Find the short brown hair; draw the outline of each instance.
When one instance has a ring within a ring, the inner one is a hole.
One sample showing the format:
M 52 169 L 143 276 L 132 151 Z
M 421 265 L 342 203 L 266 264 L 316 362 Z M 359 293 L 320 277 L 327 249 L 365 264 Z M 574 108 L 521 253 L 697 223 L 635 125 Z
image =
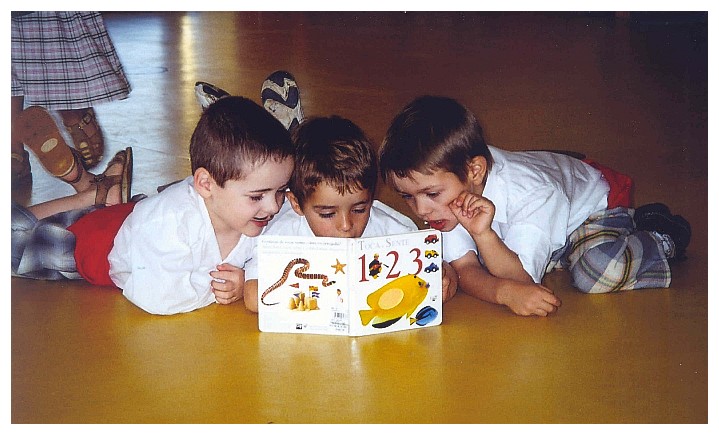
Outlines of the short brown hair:
M 269 158 L 281 160 L 294 155 L 294 148 L 289 134 L 280 122 L 255 102 L 243 97 L 232 96 L 223 98 L 210 105 L 203 113 L 192 135 L 190 146 L 191 167 L 193 173 L 200 167 L 205 168 L 220 187 L 224 187 L 225 181 L 242 179 L 256 165 L 264 163 Z
M 306 198 L 310 196 L 321 182 L 325 182 L 335 187 L 338 193 L 354 192 L 360 189 L 367 189 L 374 195 L 378 177 L 377 157 L 372 144 L 361 129 L 351 121 L 338 116 L 309 118 L 293 131 L 292 137 L 296 147 L 296 166 L 288 186 L 302 207 Z
M 392 121 L 379 152 L 379 166 L 383 178 L 386 182 L 392 174 L 404 179 L 413 171 L 425 174 L 441 169 L 456 175 L 462 182 L 466 181 L 468 164 L 475 156 L 483 156 L 487 161 L 487 174 L 491 168 L 493 161 L 491 154 L 483 136 L 482 128 L 474 115 L 457 101 L 447 97 L 421 96 L 409 103 Z

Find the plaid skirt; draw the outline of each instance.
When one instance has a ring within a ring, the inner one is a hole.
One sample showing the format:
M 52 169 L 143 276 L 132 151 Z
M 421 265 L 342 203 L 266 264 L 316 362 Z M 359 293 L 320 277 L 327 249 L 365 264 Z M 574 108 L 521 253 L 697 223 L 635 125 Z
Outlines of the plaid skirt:
M 51 110 L 81 109 L 93 106 L 98 103 L 127 98 L 130 91 L 130 85 L 99 12 L 36 12 L 11 17 L 11 86 L 12 96 L 24 96 L 26 106 L 39 105 Z
M 671 271 L 659 237 L 654 233 L 636 230 L 633 218 L 633 210 L 621 207 L 612 209 L 594 213 L 578 228 L 570 234 L 568 243 L 559 255 L 569 270 L 575 287 L 586 293 L 604 293 L 643 288 L 668 288 L 671 281 Z

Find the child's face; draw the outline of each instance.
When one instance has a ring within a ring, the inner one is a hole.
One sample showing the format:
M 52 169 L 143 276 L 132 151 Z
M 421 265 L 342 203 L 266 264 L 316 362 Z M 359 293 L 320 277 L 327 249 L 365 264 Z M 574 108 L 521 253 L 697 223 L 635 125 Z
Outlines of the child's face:
M 291 173 L 294 167 L 294 160 L 290 157 L 280 161 L 270 158 L 264 163 L 253 168 L 243 180 L 228 180 L 222 189 L 215 184 L 210 197 L 205 200 L 216 233 L 223 231 L 239 232 L 251 237 L 258 236 L 264 228 L 279 210 L 284 200 L 284 196 Z
M 415 215 L 428 223 L 432 228 L 442 231 L 450 231 L 455 228 L 458 222 L 448 205 L 464 191 L 472 191 L 472 186 L 470 182 L 464 183 L 453 173 L 442 170 L 438 170 L 428 175 L 413 171 L 405 179 L 393 175 L 391 180 L 400 196 L 404 199 Z
M 287 194 L 293 207 L 298 214 L 304 215 L 314 235 L 318 237 L 329 237 L 352 238 L 361 237 L 368 223 L 373 197 L 367 189 L 358 190 L 352 193 L 347 193 L 340 195 L 335 187 L 322 181 L 316 188 L 312 194 L 307 197 L 301 209 L 292 194 Z

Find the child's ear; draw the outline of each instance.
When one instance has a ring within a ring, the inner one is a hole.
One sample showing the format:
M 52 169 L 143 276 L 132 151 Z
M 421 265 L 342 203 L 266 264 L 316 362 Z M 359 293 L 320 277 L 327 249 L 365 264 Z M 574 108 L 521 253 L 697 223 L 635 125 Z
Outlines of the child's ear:
M 211 196 L 212 189 L 216 184 L 213 177 L 211 175 L 206 169 L 201 167 L 196 170 L 193 177 L 194 181 L 194 186 L 199 195 L 204 198 L 207 198 Z
M 468 177 L 472 184 L 477 185 L 483 185 L 486 179 L 487 171 L 487 161 L 485 157 L 481 156 L 474 156 L 470 161 L 468 169 Z
M 290 191 L 287 191 L 285 194 L 291 206 L 296 213 L 301 216 L 305 216 L 298 201 L 296 196 Z

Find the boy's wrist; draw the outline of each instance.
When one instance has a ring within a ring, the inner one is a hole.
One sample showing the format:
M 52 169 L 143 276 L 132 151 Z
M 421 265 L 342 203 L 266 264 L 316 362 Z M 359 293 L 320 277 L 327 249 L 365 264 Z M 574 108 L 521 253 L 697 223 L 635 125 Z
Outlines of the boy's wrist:
M 507 305 L 506 300 L 507 300 L 506 296 L 507 290 L 506 284 L 506 280 L 498 279 L 498 283 L 495 290 L 495 298 L 497 303 L 501 305 Z
M 481 251 L 481 246 L 488 244 L 495 243 L 499 238 L 495 231 L 491 228 L 489 228 L 481 233 L 473 234 L 473 238 L 479 250 Z

